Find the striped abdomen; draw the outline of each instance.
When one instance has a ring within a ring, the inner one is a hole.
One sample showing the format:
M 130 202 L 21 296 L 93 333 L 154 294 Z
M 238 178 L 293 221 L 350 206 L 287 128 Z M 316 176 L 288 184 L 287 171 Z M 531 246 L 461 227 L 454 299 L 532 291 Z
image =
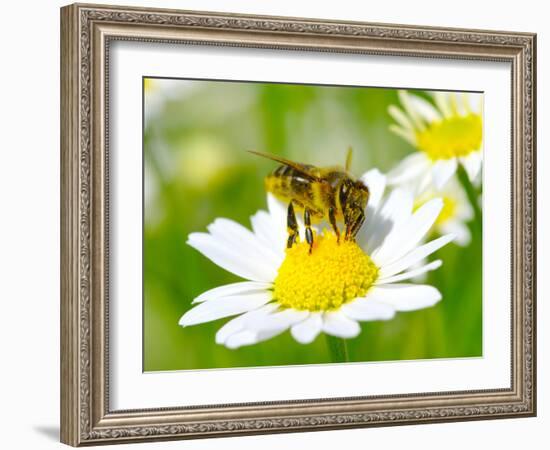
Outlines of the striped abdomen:
M 296 209 L 300 210 L 306 207 L 311 211 L 312 215 L 320 218 L 326 215 L 330 206 L 333 202 L 333 189 L 328 183 L 307 178 L 303 173 L 291 167 L 284 165 L 280 165 L 271 174 L 266 177 L 265 182 L 266 190 L 282 201 L 289 202 L 292 200 Z M 314 171 L 318 170 L 312 166 L 304 165 L 304 169 Z M 316 172 L 314 176 L 319 176 Z

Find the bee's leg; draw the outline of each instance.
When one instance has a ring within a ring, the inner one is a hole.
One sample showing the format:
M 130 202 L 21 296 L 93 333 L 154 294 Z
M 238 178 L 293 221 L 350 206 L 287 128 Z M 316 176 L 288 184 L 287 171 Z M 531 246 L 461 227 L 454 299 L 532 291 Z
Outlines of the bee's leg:
M 309 254 L 311 254 L 313 245 L 313 233 L 311 227 L 311 221 L 310 212 L 308 208 L 304 208 L 304 214 L 305 234 L 305 238 L 309 245 Z
M 328 213 L 330 223 L 337 237 L 337 241 L 339 244 L 340 240 L 340 231 L 337 226 L 336 221 L 335 212 L 335 208 L 331 206 Z
M 354 239 L 363 223 L 364 223 L 365 217 L 363 210 L 360 208 L 356 208 L 358 209 L 354 209 L 354 214 L 350 218 L 346 225 L 346 240 Z
M 298 226 L 294 209 L 292 201 L 290 201 L 287 212 L 287 230 L 289 235 L 287 242 L 287 248 L 291 248 L 296 241 L 299 235 L 298 230 Z

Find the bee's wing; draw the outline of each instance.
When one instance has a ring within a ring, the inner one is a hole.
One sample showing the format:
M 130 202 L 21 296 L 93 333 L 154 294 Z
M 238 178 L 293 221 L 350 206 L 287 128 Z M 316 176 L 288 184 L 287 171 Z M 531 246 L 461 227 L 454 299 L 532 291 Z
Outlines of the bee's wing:
M 311 180 L 321 181 L 323 180 L 312 172 L 313 166 L 307 166 L 307 165 L 295 162 L 276 155 L 268 154 L 251 150 L 249 150 L 249 154 L 250 153 L 272 160 L 288 166 L 302 174 L 305 177 Z

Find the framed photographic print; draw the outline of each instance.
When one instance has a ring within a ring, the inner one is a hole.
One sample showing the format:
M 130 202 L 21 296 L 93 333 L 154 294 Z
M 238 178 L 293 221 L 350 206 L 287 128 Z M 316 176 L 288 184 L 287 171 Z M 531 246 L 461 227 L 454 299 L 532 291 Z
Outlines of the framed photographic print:
M 65 444 L 82 445 L 527 416 L 536 414 L 535 289 L 535 130 L 536 40 L 534 34 L 255 16 L 78 4 L 61 8 L 61 120 L 62 224 L 61 439 Z

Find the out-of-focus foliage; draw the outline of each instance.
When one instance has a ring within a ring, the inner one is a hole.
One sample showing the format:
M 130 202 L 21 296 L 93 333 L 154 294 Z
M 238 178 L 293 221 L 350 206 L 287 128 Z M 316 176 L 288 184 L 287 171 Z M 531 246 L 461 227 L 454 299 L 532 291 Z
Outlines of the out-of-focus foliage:
M 192 299 L 207 289 L 240 280 L 217 266 L 186 244 L 187 234 L 202 230 L 217 217 L 227 217 L 249 227 L 249 217 L 259 209 L 267 208 L 262 178 L 275 167 L 273 163 L 246 152 L 254 149 L 317 165 L 343 165 L 347 148 L 351 146 L 354 151 L 352 170 L 357 176 L 374 167 L 386 172 L 414 148 L 387 130 L 391 120 L 387 112 L 388 105 L 397 103 L 397 91 L 392 89 L 150 79 L 145 82 L 144 181 L 144 364 L 145 371 L 322 363 L 331 362 L 322 334 L 310 345 L 297 344 L 288 333 L 253 346 L 230 350 L 214 342 L 215 331 L 229 319 L 186 328 L 178 326 L 180 316 L 190 308 Z M 414 312 L 399 313 L 389 322 L 363 322 L 361 334 L 348 342 L 350 361 L 371 361 L 482 356 L 481 223 L 471 222 L 472 243 L 464 248 L 449 244 L 432 257 L 443 259 L 443 266 L 428 275 L 427 283 L 435 285 L 443 294 L 443 300 L 434 307 Z

